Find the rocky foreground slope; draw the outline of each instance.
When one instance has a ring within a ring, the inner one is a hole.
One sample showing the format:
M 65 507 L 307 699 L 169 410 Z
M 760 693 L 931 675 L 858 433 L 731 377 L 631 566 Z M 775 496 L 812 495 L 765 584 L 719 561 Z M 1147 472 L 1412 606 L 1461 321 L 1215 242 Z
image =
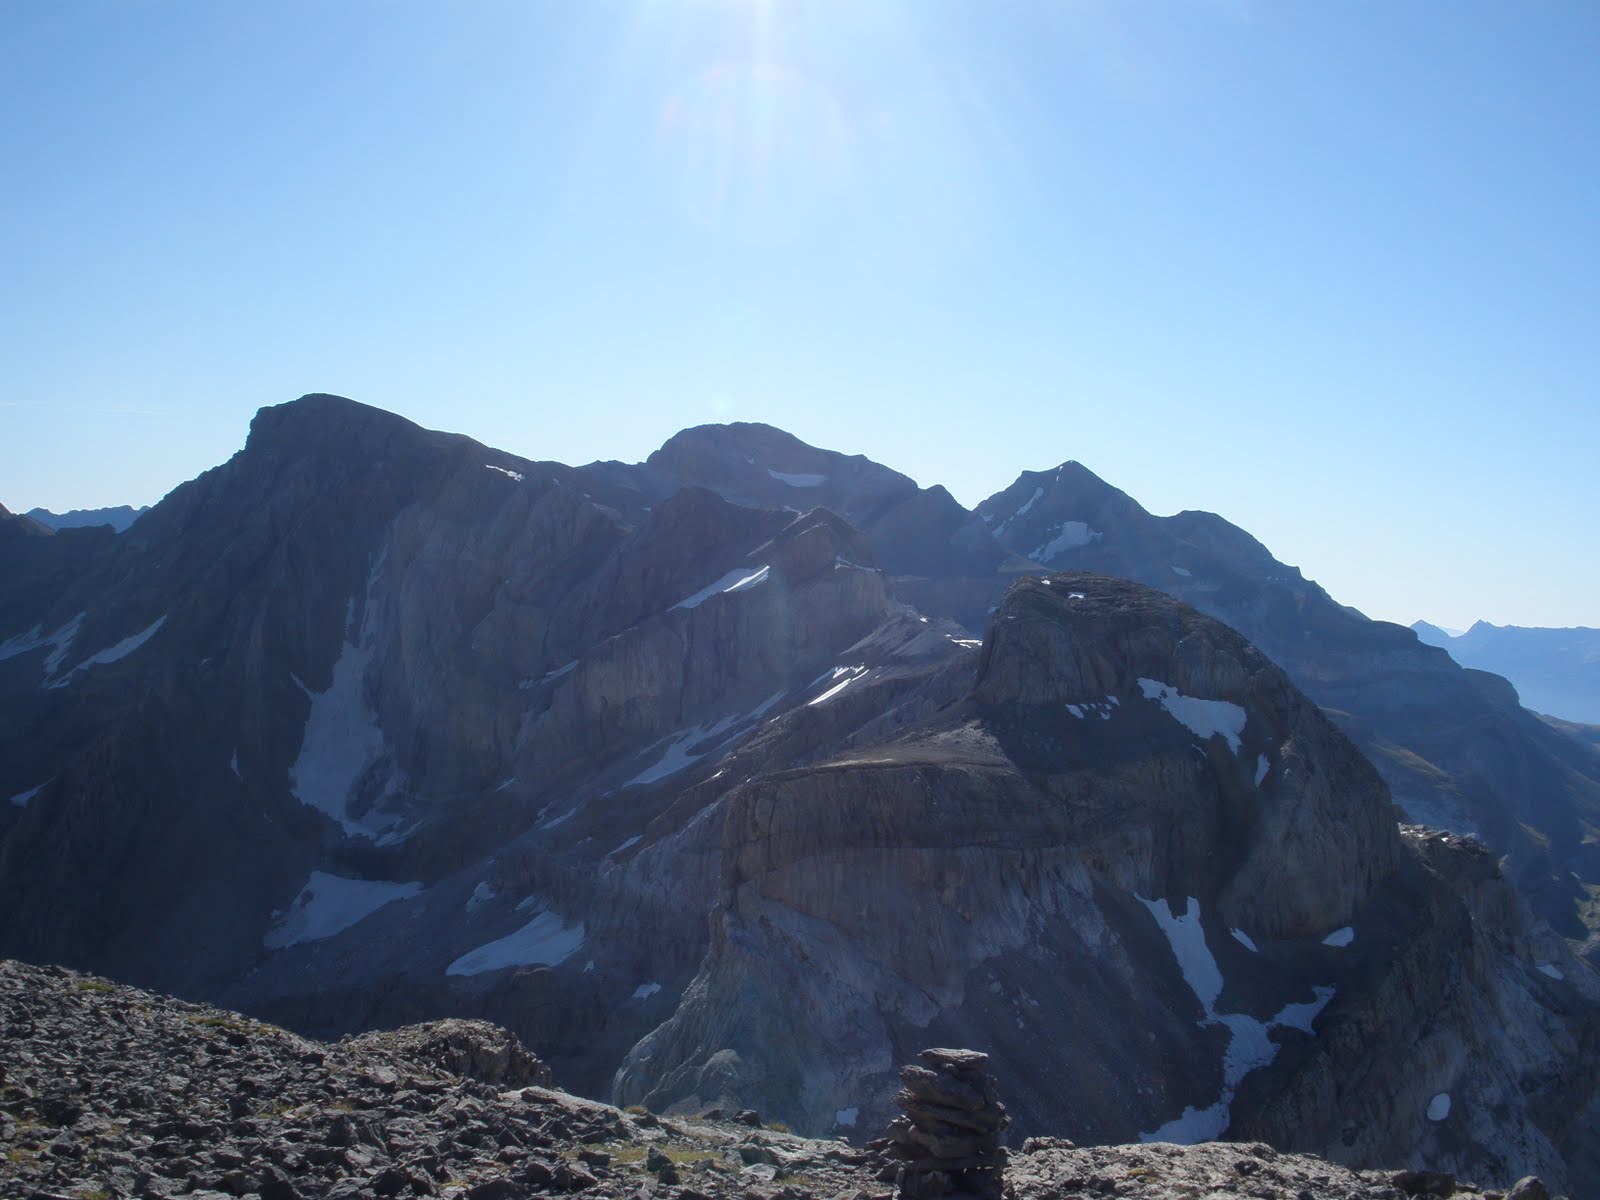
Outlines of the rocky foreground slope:
M 502 1200 L 557 1194 L 666 1200 L 887 1200 L 894 1190 L 873 1153 L 764 1127 L 755 1113 L 667 1119 L 581 1100 L 549 1087 L 548 1071 L 503 1030 L 480 1022 L 446 1021 L 324 1045 L 237 1014 L 162 997 L 66 970 L 2 961 L 0 973 L 0 1195 L 31 1200 L 187 1196 L 195 1200 L 426 1197 Z M 1062 1139 L 1038 1138 L 1010 1155 L 1003 1172 L 1010 1199 L 1251 1197 L 1255 1200 L 1400 1200 L 1409 1195 L 1481 1194 L 1443 1174 L 1350 1170 L 1309 1156 L 1281 1154 L 1262 1144 L 1150 1145 L 1078 1149 Z M 1535 1179 L 1518 1184 L 1513 1200 L 1546 1200 Z

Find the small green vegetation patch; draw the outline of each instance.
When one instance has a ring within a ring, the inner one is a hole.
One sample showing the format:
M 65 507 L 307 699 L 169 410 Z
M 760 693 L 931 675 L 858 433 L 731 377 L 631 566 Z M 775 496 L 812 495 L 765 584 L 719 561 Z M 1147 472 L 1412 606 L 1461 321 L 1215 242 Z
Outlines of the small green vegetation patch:
M 100 994 L 109 993 L 114 990 L 113 985 L 101 980 L 93 979 L 79 979 L 76 984 L 77 990 L 81 992 L 100 993 Z

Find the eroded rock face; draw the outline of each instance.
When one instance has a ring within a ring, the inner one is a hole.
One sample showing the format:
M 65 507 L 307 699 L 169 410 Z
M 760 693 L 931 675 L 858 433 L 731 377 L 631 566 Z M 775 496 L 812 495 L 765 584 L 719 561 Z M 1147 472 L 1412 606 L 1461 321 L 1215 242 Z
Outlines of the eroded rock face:
M 238 457 L 177 490 L 129 529 L 44 532 L 0 524 L 0 951 L 68 961 L 237 1006 L 321 1037 L 451 1015 L 508 1024 L 572 1087 L 633 1097 L 759 1107 L 810 1131 L 855 1133 L 881 1120 L 905 1049 L 932 1042 L 983 1046 L 1021 1117 L 1086 1140 L 1213 1131 L 1226 1119 L 1368 1163 L 1436 1145 L 1449 1164 L 1488 1162 L 1489 1120 L 1505 1121 L 1503 1167 L 1582 1163 L 1597 1114 L 1582 1063 L 1594 1063 L 1590 974 L 1527 913 L 1485 854 L 1395 832 L 1383 786 L 1348 742 L 1246 642 L 1179 605 L 1112 580 L 1062 578 L 1017 588 L 981 654 L 978 639 L 1006 581 L 1068 561 L 1161 581 L 1263 643 L 1401 783 L 1495 817 L 1507 838 L 1574 842 L 1592 755 L 1570 740 L 1570 771 L 1519 730 L 1509 689 L 1338 606 L 1240 531 L 1205 513 L 1156 519 L 1079 468 L 969 515 L 943 491 L 758 426 L 689 430 L 646 465 L 536 463 L 330 396 L 263 410 Z
M 981 503 L 975 511 L 1002 547 L 1044 570 L 1086 570 L 1131 579 L 1161 590 L 1240 631 L 1333 718 L 1378 768 L 1409 820 L 1473 835 L 1510 860 L 1514 880 L 1542 916 L 1570 938 L 1585 938 L 1586 885 L 1600 885 L 1600 861 L 1578 831 L 1600 818 L 1600 768 L 1518 704 L 1516 692 L 1496 676 L 1460 668 L 1447 654 L 1399 626 L 1372 620 L 1337 602 L 1296 568 L 1277 561 L 1256 538 L 1212 513 L 1191 510 L 1160 518 L 1074 461 L 1048 471 L 1024 472 L 1011 486 Z M 918 591 L 931 613 L 944 594 L 936 587 Z M 996 576 L 990 585 L 996 595 L 1006 582 Z
M 1259 1135 L 1354 1162 L 1403 1161 L 1424 1145 L 1436 1164 L 1498 1179 L 1532 1170 L 1561 1179 L 1572 1128 L 1526 1096 L 1554 1075 L 1581 1109 L 1595 1094 L 1587 1067 L 1560 1065 L 1595 1029 L 1593 1000 L 1574 989 L 1565 1017 L 1540 1000 L 1536 965 L 1511 944 L 1534 928 L 1499 877 L 1444 878 L 1426 853 L 1398 837 L 1384 785 L 1346 738 L 1236 633 L 1149 589 L 1096 576 L 1061 575 L 1018 583 L 1001 607 L 968 699 L 916 727 L 819 764 L 751 781 L 730 796 L 723 847 L 724 887 L 709 955 L 674 1016 L 635 1048 L 614 1084 L 617 1100 L 678 1107 L 755 1105 L 805 1129 L 839 1129 L 847 1097 L 889 1093 L 897 1047 L 914 1038 L 980 1045 L 1018 1116 L 1017 1136 L 1054 1130 L 1087 1142 Z M 1502 917 L 1492 938 L 1460 898 L 1464 887 Z M 1448 1126 L 1432 1096 L 1472 1094 Z M 858 1113 L 868 1128 L 889 1118 L 881 1102 Z M 1499 1040 L 1505 1019 L 1519 1025 L 1514 1044 Z

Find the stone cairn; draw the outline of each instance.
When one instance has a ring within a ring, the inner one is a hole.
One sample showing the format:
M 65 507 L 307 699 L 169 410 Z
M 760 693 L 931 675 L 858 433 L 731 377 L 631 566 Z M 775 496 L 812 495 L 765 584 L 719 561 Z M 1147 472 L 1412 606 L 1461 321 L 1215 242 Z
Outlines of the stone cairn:
M 907 1065 L 901 1069 L 902 1086 L 894 1098 L 905 1114 L 889 1123 L 883 1138 L 868 1145 L 880 1152 L 884 1166 L 879 1177 L 895 1181 L 900 1196 L 910 1200 L 959 1195 L 998 1200 L 1002 1194 L 1005 1154 L 998 1139 L 1010 1121 L 985 1070 L 989 1056 L 973 1050 L 932 1048 L 918 1054 L 925 1066 Z

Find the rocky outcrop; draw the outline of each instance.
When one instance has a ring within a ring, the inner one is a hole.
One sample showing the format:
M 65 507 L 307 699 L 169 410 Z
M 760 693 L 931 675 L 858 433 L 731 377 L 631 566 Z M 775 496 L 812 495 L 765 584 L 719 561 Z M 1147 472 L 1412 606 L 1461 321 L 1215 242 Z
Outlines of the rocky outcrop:
M 889 1119 L 881 1102 L 855 1107 L 849 1097 L 890 1093 L 897 1047 L 913 1039 L 981 1044 L 1018 1115 L 1018 1136 L 1059 1130 L 1083 1142 L 1256 1136 L 1359 1164 L 1424 1157 L 1464 1175 L 1505 1180 L 1532 1170 L 1559 1180 L 1592 1140 L 1536 1096 L 1553 1085 L 1581 1112 L 1596 1094 L 1586 1063 L 1596 1012 L 1588 974 L 1568 956 L 1541 965 L 1575 976 L 1555 1006 L 1538 993 L 1551 978 L 1526 948 L 1535 926 L 1495 871 L 1470 881 L 1398 836 L 1384 784 L 1353 746 L 1276 668 L 1232 631 L 1145 587 L 1086 574 L 1019 582 L 1000 607 L 968 699 L 916 726 L 816 765 L 755 779 L 730 795 L 723 845 L 724 881 L 709 954 L 674 1015 L 635 1048 L 615 1080 L 615 1099 L 681 1109 L 754 1105 L 804 1129 L 840 1129 Z
M 38 1200 L 88 1196 L 362 1200 L 437 1196 L 492 1200 L 569 1195 L 605 1200 L 652 1195 L 664 1200 L 890 1200 L 871 1157 L 836 1142 L 814 1141 L 764 1126 L 753 1112 L 731 1120 L 716 1112 L 678 1121 L 597 1104 L 511 1076 L 456 1071 L 435 1053 L 439 1045 L 517 1045 L 506 1034 L 478 1027 L 425 1027 L 328 1044 L 312 1042 L 239 1014 L 181 1002 L 67 971 L 0 962 L 0 1190 Z M 1153 1200 L 1223 1191 L 1295 1196 L 1302 1200 L 1399 1200 L 1407 1174 L 1351 1171 L 1310 1157 L 1277 1153 L 1263 1145 L 1108 1147 L 1081 1151 L 1058 1139 L 1038 1139 L 1005 1160 L 1005 1194 L 1030 1200 L 1117 1195 Z M 1520 1181 L 1516 1197 L 1548 1200 L 1540 1179 Z
M 1296 568 L 1277 561 L 1258 540 L 1212 513 L 1189 511 L 1159 518 L 1076 462 L 1049 471 L 1027 473 L 975 509 L 1001 546 L 1045 568 L 1087 570 L 1134 580 L 1161 590 L 1240 631 L 1334 718 L 1382 774 L 1397 802 L 1414 821 L 1473 835 L 1510 860 L 1513 879 L 1543 917 L 1571 938 L 1582 939 L 1595 918 L 1586 888 L 1600 885 L 1600 860 L 1580 831 L 1600 821 L 1600 768 L 1519 705 L 1516 693 L 1497 678 L 1463 668 L 1401 626 L 1372 620 L 1337 602 Z M 995 595 L 1009 581 L 994 579 Z

